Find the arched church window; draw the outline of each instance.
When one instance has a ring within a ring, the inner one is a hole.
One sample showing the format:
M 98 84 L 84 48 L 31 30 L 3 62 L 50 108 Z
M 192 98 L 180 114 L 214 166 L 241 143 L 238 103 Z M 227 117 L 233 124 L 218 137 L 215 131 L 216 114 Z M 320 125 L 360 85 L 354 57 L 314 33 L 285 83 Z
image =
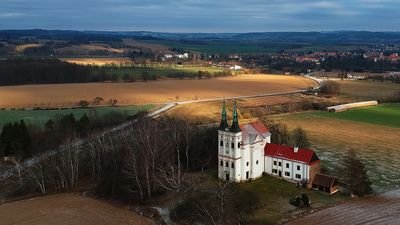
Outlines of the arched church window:
M 238 148 L 242 147 L 241 146 L 241 143 L 239 141 L 238 143 Z
M 258 160 L 256 160 L 256 165 L 258 165 Z
M 246 166 L 249 166 L 249 162 L 248 163 L 247 161 Z
M 221 159 L 220 164 L 220 166 L 223 166 L 223 161 Z
M 229 167 L 229 163 L 227 161 L 225 164 L 226 167 Z
M 234 163 L 232 161 L 231 166 L 231 168 L 234 168 Z
M 232 141 L 231 146 L 232 150 L 234 147 L 234 143 Z

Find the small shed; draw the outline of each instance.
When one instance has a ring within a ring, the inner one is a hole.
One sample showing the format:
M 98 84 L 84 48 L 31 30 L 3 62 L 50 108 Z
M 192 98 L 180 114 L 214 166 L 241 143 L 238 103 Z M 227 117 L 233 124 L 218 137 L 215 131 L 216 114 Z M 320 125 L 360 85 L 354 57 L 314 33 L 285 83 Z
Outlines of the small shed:
M 332 194 L 337 192 L 338 191 L 339 191 L 337 178 L 332 176 L 317 173 L 314 178 L 312 182 L 312 188 L 318 190 Z

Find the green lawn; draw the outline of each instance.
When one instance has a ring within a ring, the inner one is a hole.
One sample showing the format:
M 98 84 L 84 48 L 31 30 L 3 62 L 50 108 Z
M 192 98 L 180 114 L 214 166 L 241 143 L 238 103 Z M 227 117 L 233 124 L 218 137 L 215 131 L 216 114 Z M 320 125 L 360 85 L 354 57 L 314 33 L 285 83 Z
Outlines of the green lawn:
M 0 110 L 0 127 L 2 127 L 5 123 L 23 120 L 28 124 L 38 126 L 42 126 L 50 119 L 55 119 L 67 114 L 73 113 L 75 117 L 81 117 L 85 113 L 89 116 L 102 116 L 116 112 L 127 116 L 134 115 L 138 112 L 144 110 L 150 110 L 155 106 L 149 105 L 144 105 L 142 106 L 137 106 L 115 107 L 110 107 L 88 108 L 73 109 L 53 110 Z
M 400 104 L 383 104 L 377 106 L 362 108 L 353 109 L 343 112 L 336 113 L 322 112 L 318 112 L 312 113 L 315 115 L 324 117 L 328 117 L 338 119 L 355 121 L 387 126 L 394 127 L 400 127 Z
M 336 193 L 332 195 L 318 191 L 310 190 L 302 188 L 297 188 L 294 183 L 287 182 L 287 181 L 275 178 L 271 176 L 265 176 L 252 182 L 250 182 L 239 184 L 244 189 L 253 192 L 258 196 L 262 205 L 256 212 L 251 224 L 258 224 L 262 225 L 269 224 L 274 224 L 290 215 L 310 210 L 314 208 L 322 207 L 344 201 L 345 200 L 350 198 L 345 195 L 340 193 Z M 311 208 L 297 209 L 293 206 L 289 204 L 289 199 L 292 197 L 299 196 L 304 193 L 307 194 L 311 202 Z

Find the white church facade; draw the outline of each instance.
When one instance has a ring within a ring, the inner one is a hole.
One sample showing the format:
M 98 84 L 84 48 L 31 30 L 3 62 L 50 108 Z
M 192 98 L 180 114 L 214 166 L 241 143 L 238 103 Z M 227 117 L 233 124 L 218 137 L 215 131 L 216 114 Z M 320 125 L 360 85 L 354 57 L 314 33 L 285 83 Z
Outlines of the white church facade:
M 239 182 L 251 180 L 259 178 L 265 173 L 295 182 L 305 181 L 310 182 L 319 170 L 319 165 L 320 161 L 313 150 L 306 149 L 302 149 L 279 145 L 271 144 L 271 134 L 268 129 L 261 121 L 257 121 L 246 124 L 239 125 L 236 103 L 234 103 L 233 110 L 233 121 L 231 126 L 228 125 L 226 114 L 226 107 L 224 101 L 223 105 L 221 122 L 218 131 L 218 175 L 220 179 L 233 182 Z

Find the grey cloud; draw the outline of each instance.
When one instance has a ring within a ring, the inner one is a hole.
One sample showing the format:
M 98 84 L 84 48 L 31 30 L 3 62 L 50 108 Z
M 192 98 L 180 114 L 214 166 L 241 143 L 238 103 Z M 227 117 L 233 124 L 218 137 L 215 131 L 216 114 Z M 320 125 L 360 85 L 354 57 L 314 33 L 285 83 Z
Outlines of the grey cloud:
M 286 31 L 295 30 L 299 31 L 351 29 L 358 30 L 362 29 L 375 30 L 400 30 L 400 19 L 395 16 L 395 10 L 400 7 L 400 1 L 391 0 L 246 0 L 125 0 L 0 0 L 0 29 L 13 28 L 77 29 L 82 30 L 140 30 L 194 32 L 238 32 L 261 31 Z

